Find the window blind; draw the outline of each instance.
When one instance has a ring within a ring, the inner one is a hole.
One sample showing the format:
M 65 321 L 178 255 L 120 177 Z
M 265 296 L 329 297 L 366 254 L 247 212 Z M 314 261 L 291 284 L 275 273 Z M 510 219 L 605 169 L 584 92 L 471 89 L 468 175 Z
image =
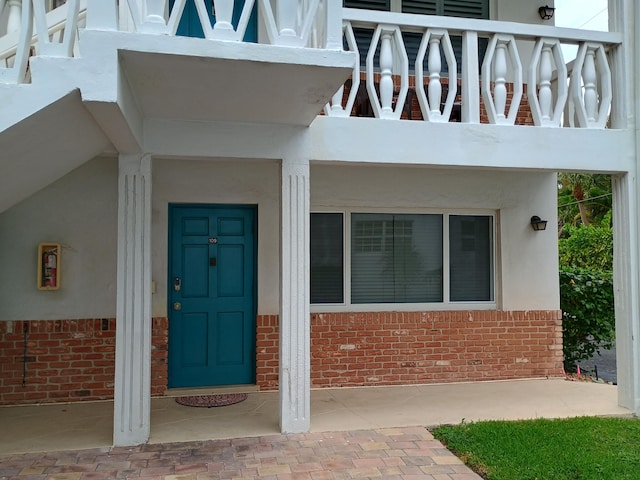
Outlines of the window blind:
M 389 214 L 354 214 L 351 217 L 351 304 L 374 303 L 416 303 L 441 302 L 443 293 L 442 280 L 442 216 L 437 214 L 415 215 Z
M 310 224 L 310 279 L 311 303 L 317 304 L 338 303 L 344 303 L 344 289 L 343 228 L 343 213 L 312 213 Z
M 491 216 L 476 216 L 450 215 L 449 220 L 449 237 L 450 287 L 450 298 L 451 302 L 462 301 L 493 301 L 493 280 L 492 235 L 493 229 Z

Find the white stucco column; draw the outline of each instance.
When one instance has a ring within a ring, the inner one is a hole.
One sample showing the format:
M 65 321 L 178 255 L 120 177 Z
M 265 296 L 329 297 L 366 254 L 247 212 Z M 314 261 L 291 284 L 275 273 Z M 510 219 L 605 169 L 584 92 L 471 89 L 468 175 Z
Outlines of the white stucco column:
M 639 208 L 637 194 L 637 178 L 635 174 L 617 175 L 613 180 L 614 246 L 614 289 L 615 301 L 618 404 L 633 411 L 640 414 L 640 334 L 639 319 L 640 315 L 638 274 L 639 276 L 638 225 Z
M 299 433 L 308 431 L 310 427 L 310 345 L 309 238 L 310 193 L 309 178 L 309 160 L 289 157 L 282 160 L 281 183 L 281 267 L 280 330 L 280 370 L 279 374 L 280 396 L 280 425 L 282 433 Z
M 147 155 L 121 155 L 119 161 L 118 198 L 118 229 L 116 347 L 114 398 L 114 446 L 124 446 L 144 443 L 149 439 L 150 427 L 151 325 L 151 259 L 150 255 L 151 241 L 151 158 Z
M 640 9 L 635 6 L 636 0 L 609 0 L 609 30 L 623 32 L 624 44 L 612 57 L 612 69 L 616 80 L 613 115 L 611 120 L 612 128 L 627 129 L 635 135 L 635 150 L 627 153 L 635 159 L 635 169 L 625 174 L 616 175 L 613 179 L 614 249 L 614 279 L 618 397 L 618 403 L 640 415 L 640 267 L 639 263 L 640 255 L 640 199 L 638 195 L 640 191 L 639 170 L 640 135 L 638 120 L 640 113 L 639 91 L 636 80 L 640 74 L 640 38 L 637 26 L 640 19 Z

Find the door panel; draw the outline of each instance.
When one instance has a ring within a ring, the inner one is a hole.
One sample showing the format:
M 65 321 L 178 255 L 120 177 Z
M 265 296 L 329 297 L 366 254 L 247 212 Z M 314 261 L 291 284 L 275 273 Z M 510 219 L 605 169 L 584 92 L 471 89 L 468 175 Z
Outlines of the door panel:
M 206 386 L 255 383 L 255 290 L 256 214 L 255 207 L 241 206 L 200 206 L 172 205 L 170 209 L 170 254 L 169 309 L 170 320 L 169 341 L 169 387 Z

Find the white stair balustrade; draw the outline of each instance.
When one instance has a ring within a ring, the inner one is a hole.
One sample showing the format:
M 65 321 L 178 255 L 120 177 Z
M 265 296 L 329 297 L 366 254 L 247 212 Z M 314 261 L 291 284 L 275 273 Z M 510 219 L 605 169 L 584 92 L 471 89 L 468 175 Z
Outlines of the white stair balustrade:
M 118 31 L 118 23 L 117 10 L 118 6 L 116 2 L 111 0 L 98 2 L 92 1 L 86 6 L 87 12 L 86 14 L 87 18 L 86 26 L 88 30 Z
M 512 35 L 494 34 L 490 40 L 482 67 L 482 95 L 490 123 L 512 125 L 514 124 L 522 97 L 523 91 L 522 66 L 520 60 L 515 39 Z M 507 82 L 510 73 L 512 78 L 513 93 L 510 103 L 508 99 Z M 491 87 L 493 83 L 493 92 Z
M 349 117 L 353 108 L 360 83 L 360 57 L 358 48 L 352 26 L 349 22 L 344 22 L 343 27 L 344 37 L 349 50 L 356 53 L 356 58 L 351 79 L 351 85 L 349 95 L 343 107 L 344 86 L 341 87 L 332 98 L 329 104 L 326 105 L 324 109 L 325 114 L 330 116 Z
M 319 0 L 317 16 L 312 23 L 310 35 L 306 46 L 310 48 L 323 48 L 324 40 L 326 38 L 325 25 L 324 19 L 326 18 L 326 0 Z M 302 0 L 305 4 L 305 11 L 306 11 L 308 0 Z M 298 21 L 302 21 L 300 17 Z
M 24 82 L 26 77 L 28 61 L 31 51 L 31 45 L 33 33 L 33 10 L 31 1 L 27 0 L 22 7 L 20 13 L 20 25 L 18 31 L 10 32 L 14 37 L 17 33 L 16 45 L 6 50 L 0 49 L 2 53 L 0 56 L 0 84 L 19 84 Z
M 166 0 L 127 0 L 132 19 L 137 33 L 147 33 L 160 34 L 167 33 L 167 24 L 164 18 L 164 10 Z M 180 3 L 184 7 L 184 0 L 175 0 L 174 11 Z
M 528 89 L 528 95 L 531 111 L 536 126 L 561 127 L 562 115 L 568 97 L 567 71 L 559 39 L 540 38 L 535 45 L 529 70 Z M 556 91 L 554 96 L 554 87 Z
M 16 32 L 20 30 L 21 26 L 22 0 L 7 0 L 4 7 L 8 9 L 7 16 L 7 24 L 6 31 L 7 33 Z M 0 13 L 2 13 L 3 8 L 0 8 Z
M 446 30 L 428 29 L 423 37 L 417 54 L 415 66 L 416 78 L 416 92 L 424 120 L 435 122 L 448 122 L 450 117 L 458 89 L 457 80 L 457 63 L 449 34 Z M 443 88 L 441 78 L 442 65 L 441 51 L 447 63 L 448 79 L 448 93 L 444 106 L 441 110 Z M 423 64 L 428 49 L 427 64 L 429 75 L 429 80 L 427 88 L 429 94 L 425 94 Z
M 246 0 L 236 29 L 232 23 L 232 18 L 235 2 L 241 0 L 194 0 L 199 20 L 206 39 L 226 40 L 239 42 L 243 40 L 255 0 Z M 142 33 L 168 35 L 175 36 L 186 5 L 187 0 L 175 0 L 167 20 L 164 13 L 168 10 L 168 0 L 127 0 L 135 28 L 135 32 Z M 215 24 L 211 22 L 210 14 L 215 15 Z
M 570 85 L 572 106 L 575 110 L 575 116 L 578 126 L 582 128 L 605 128 L 607 122 L 612 100 L 612 84 L 611 71 L 604 46 L 599 43 L 585 42 L 580 45 L 574 65 Z
M 216 0 L 213 4 L 216 22 L 214 26 L 214 30 L 234 30 L 232 23 L 232 18 L 235 0 Z
M 206 38 L 210 38 L 222 40 L 227 40 L 241 42 L 244 38 L 255 0 L 245 0 L 241 15 L 239 19 L 237 28 L 232 25 L 232 17 L 235 4 L 238 0 L 214 0 L 214 11 L 216 22 L 208 37 L 205 33 Z M 210 21 L 207 15 L 205 17 L 204 0 L 198 4 L 198 12 L 204 29 L 205 24 L 210 27 Z
M 394 119 L 400 119 L 408 90 L 408 58 L 400 29 L 397 25 L 378 25 L 373 35 L 366 61 L 366 83 L 371 105 L 377 118 Z M 380 72 L 379 97 L 375 87 L 374 73 L 375 69 L 374 59 L 378 44 L 380 42 L 379 67 Z M 400 87 L 394 108 L 393 102 L 394 92 L 394 65 L 398 66 L 396 72 L 400 77 Z
M 56 29 L 52 32 L 47 20 L 47 13 L 44 8 L 44 3 L 36 1 L 33 5 L 36 27 L 38 38 L 38 55 L 50 57 L 72 57 L 76 40 L 77 29 L 79 17 L 80 4 L 80 0 L 67 0 L 65 5 L 66 9 L 66 18 L 60 29 Z
M 281 0 L 277 2 L 277 11 L 275 15 L 270 0 L 259 0 L 259 4 L 262 12 L 266 27 L 266 32 L 271 44 L 276 45 L 300 47 L 306 47 L 309 43 L 310 35 L 315 21 L 320 10 L 320 0 L 310 0 L 302 2 L 295 0 Z M 327 6 L 327 10 L 335 17 L 335 10 L 331 7 Z

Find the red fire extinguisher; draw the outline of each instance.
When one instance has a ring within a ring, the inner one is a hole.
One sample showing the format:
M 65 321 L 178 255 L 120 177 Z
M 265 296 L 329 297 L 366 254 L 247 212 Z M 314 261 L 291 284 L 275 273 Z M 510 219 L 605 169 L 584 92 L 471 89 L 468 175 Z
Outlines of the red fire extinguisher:
M 44 276 L 44 286 L 48 286 L 52 287 L 56 286 L 57 282 L 57 256 L 55 250 L 49 250 L 44 252 L 43 256 Z

